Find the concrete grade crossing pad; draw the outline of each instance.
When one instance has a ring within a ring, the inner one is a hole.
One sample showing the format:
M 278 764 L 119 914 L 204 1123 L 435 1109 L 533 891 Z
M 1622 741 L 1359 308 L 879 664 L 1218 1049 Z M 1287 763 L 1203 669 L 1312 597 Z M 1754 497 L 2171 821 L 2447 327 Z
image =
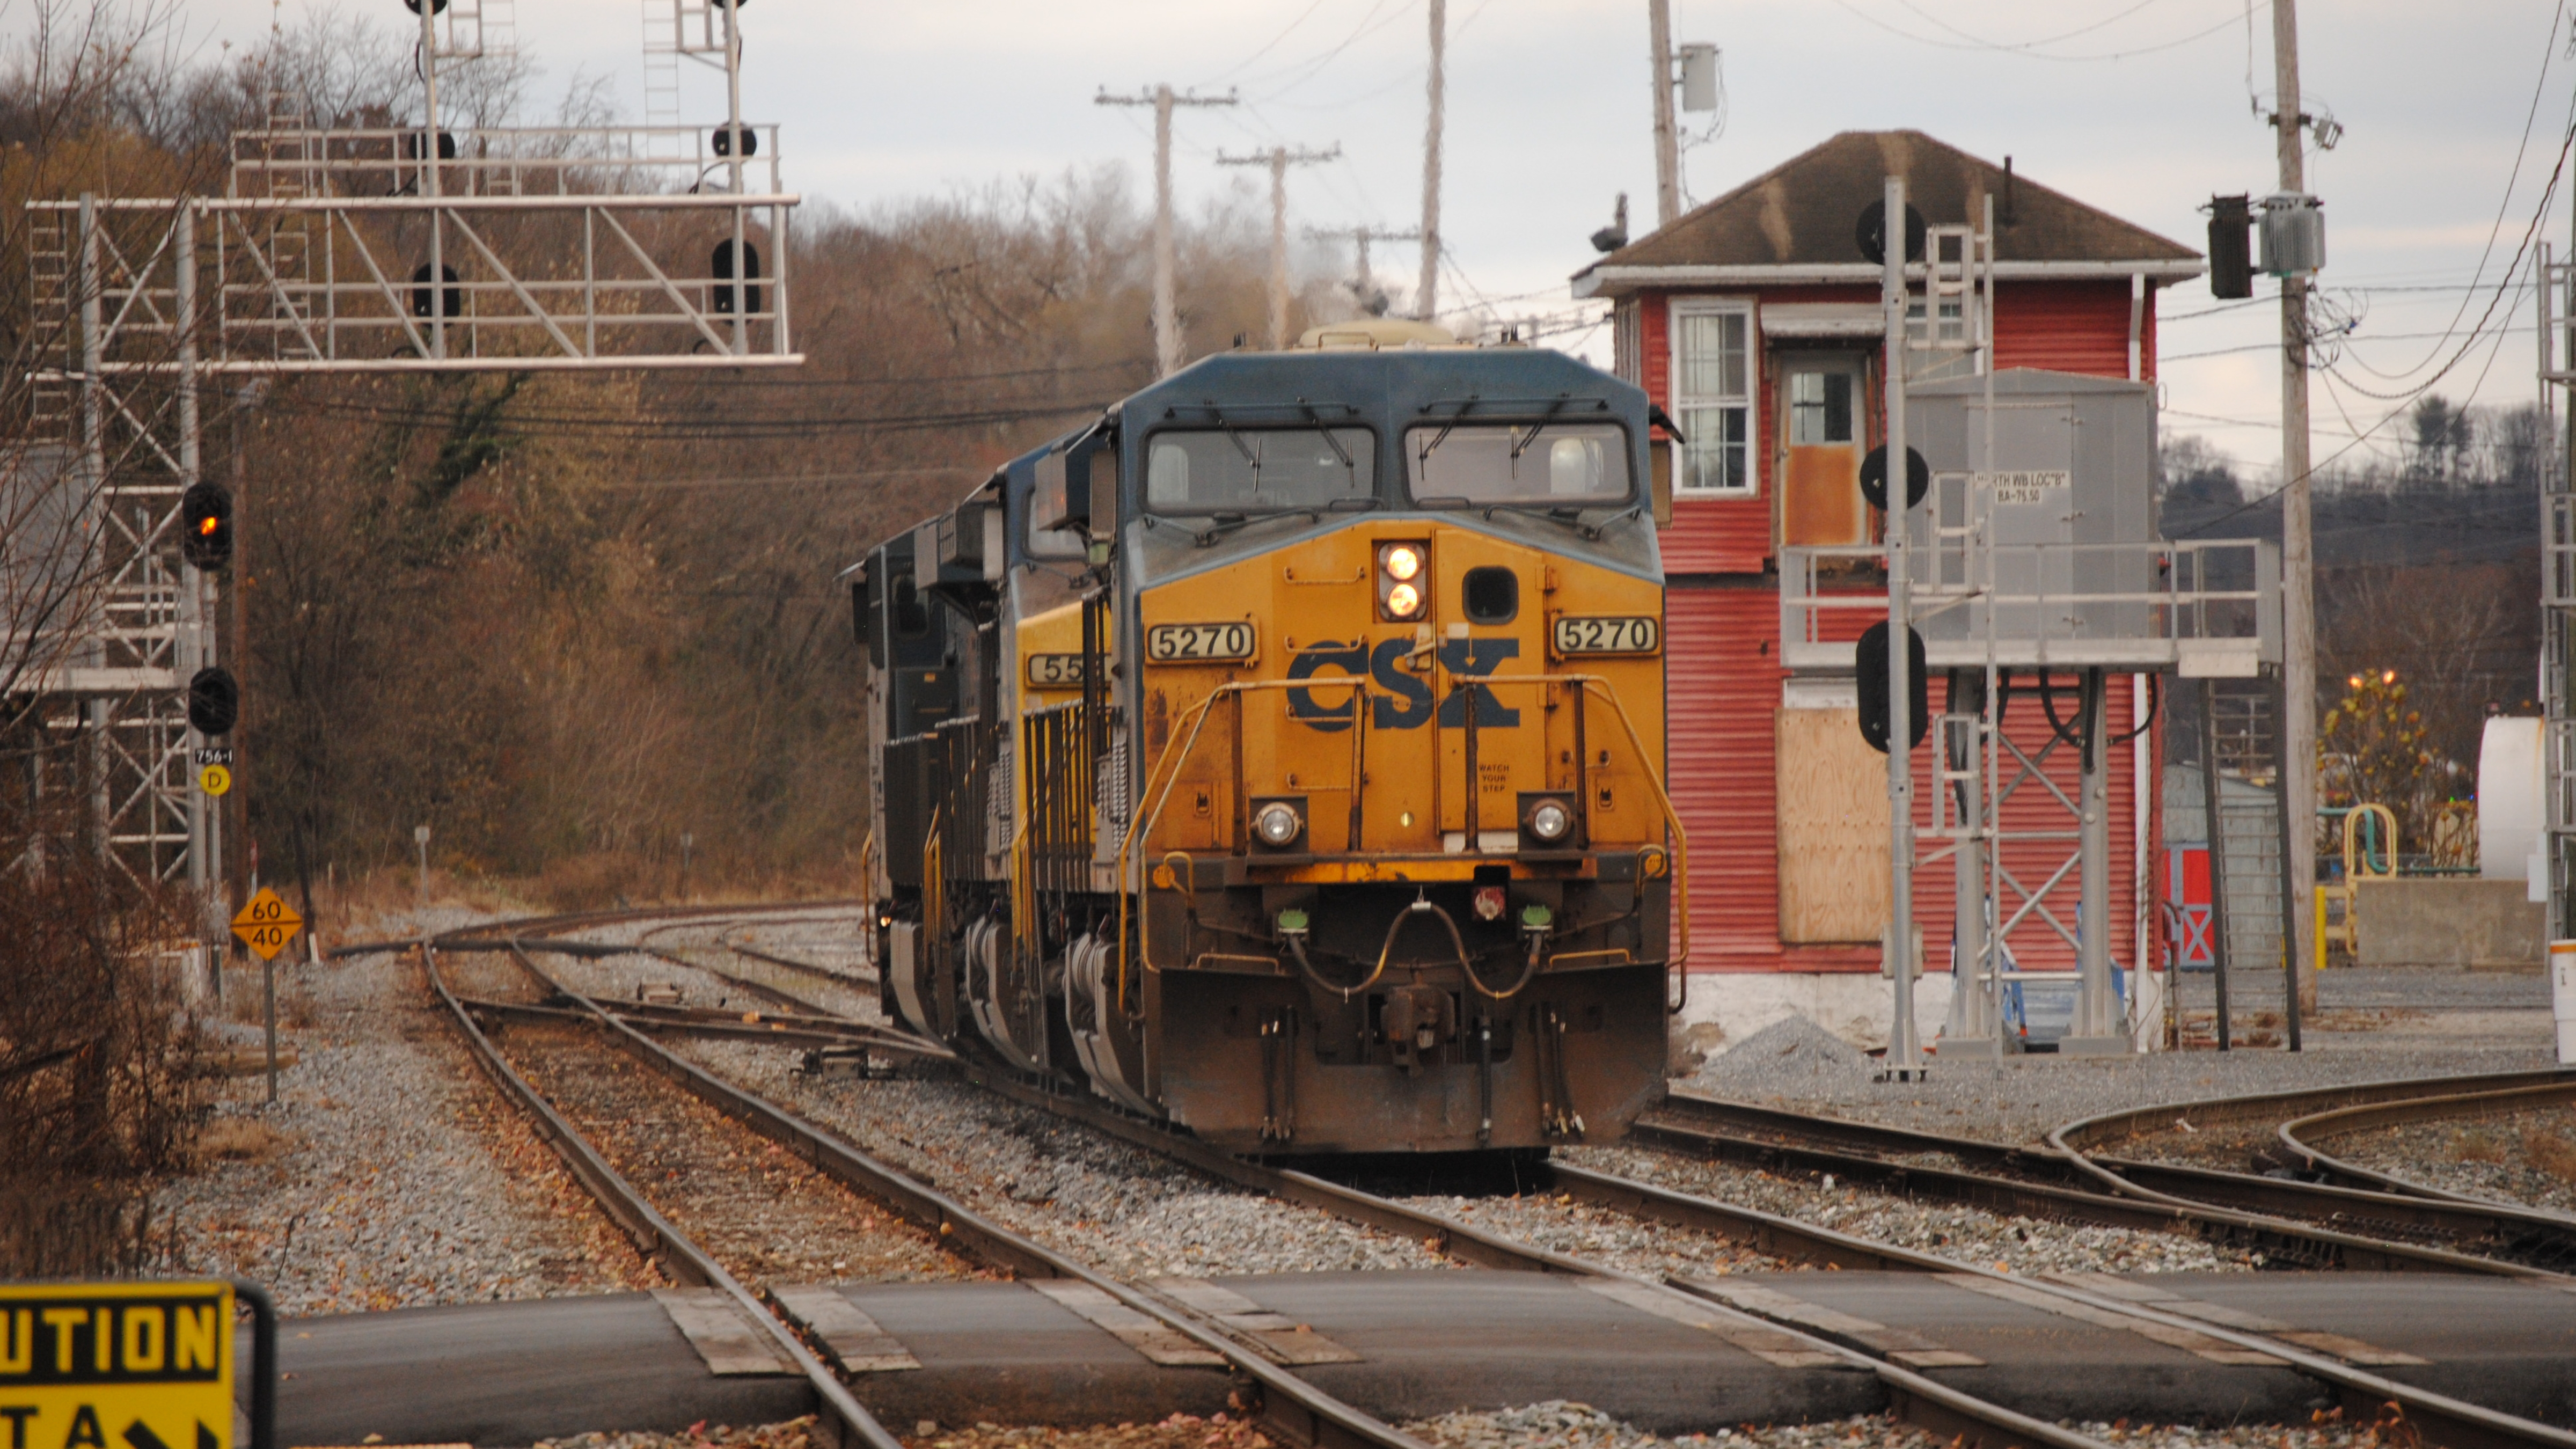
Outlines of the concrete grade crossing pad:
M 1706 1297 L 1603 1292 L 1574 1277 L 1508 1272 L 1432 1271 L 1221 1277 L 1197 1296 L 1334 1349 L 1294 1371 L 1364 1411 L 1393 1421 L 1571 1398 L 1663 1435 L 1752 1423 L 1831 1419 L 1883 1408 L 1885 1391 L 1871 1375 L 1778 1348 L 1723 1301 L 1871 1351 L 1913 1354 L 1930 1377 L 2038 1418 L 2192 1423 L 2305 1422 L 2327 1392 L 2287 1366 L 2197 1352 L 2191 1334 L 2148 1334 L 2110 1310 L 2075 1316 L 1924 1273 L 1758 1273 L 1708 1280 Z M 289 1321 L 280 1334 L 280 1443 L 527 1443 L 589 1430 L 677 1430 L 699 1421 L 747 1425 L 808 1413 L 811 1394 L 800 1377 L 716 1372 L 652 1295 L 620 1294 Z M 1157 1363 L 1108 1327 L 1025 1283 L 842 1284 L 781 1294 L 831 1318 L 828 1293 L 849 1307 L 854 1393 L 886 1422 L 1086 1424 L 1216 1412 L 1232 1389 L 1223 1370 Z M 2369 1371 L 2530 1419 L 2576 1426 L 2576 1295 L 2531 1282 L 2483 1276 L 2273 1273 L 2136 1275 L 2134 1293 L 2095 1291 L 2106 1302 L 2197 1305 L 2204 1322 L 2256 1318 L 2380 1360 Z

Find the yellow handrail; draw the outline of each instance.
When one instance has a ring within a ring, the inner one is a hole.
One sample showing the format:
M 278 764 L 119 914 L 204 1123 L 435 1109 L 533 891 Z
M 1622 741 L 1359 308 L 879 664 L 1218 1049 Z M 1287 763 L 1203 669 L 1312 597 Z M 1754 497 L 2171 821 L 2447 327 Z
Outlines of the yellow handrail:
M 1228 681 L 1184 712 L 1190 730 L 1177 749 L 1169 748 L 1149 766 L 1146 791 L 1154 797 L 1148 815 L 1122 837 L 1116 860 L 1117 886 L 1120 897 L 1117 1001 L 1126 1009 L 1129 966 L 1127 946 L 1131 896 L 1150 886 L 1150 881 L 1141 882 L 1136 893 L 1129 890 L 1127 870 L 1130 846 L 1153 833 L 1181 768 L 1193 751 L 1211 707 L 1221 697 L 1263 690 L 1319 687 L 1314 680 Z M 1655 794 L 1660 811 L 1673 840 L 1672 871 L 1679 913 L 1679 948 L 1668 969 L 1681 972 L 1689 956 L 1689 916 L 1687 898 L 1687 836 L 1657 768 L 1610 681 L 1598 675 L 1562 675 L 1515 675 L 1483 678 L 1476 682 L 1490 686 L 1502 684 L 1572 685 L 1587 698 L 1598 685 L 1601 697 L 1610 705 Z M 1148 949 L 1140 941 L 1139 961 L 1145 972 L 1155 971 Z M 1354 679 L 1355 699 L 1364 699 L 1365 689 Z M 1156 779 L 1162 780 L 1159 794 L 1153 790 Z M 1361 790 L 1363 782 L 1353 781 L 1352 789 Z

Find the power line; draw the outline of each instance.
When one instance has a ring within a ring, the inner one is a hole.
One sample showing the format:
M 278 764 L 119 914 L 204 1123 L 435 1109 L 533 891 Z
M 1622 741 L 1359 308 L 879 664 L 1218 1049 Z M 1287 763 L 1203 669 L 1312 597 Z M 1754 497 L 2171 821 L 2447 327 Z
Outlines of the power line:
M 2263 343 L 2178 354 L 2159 354 L 2159 364 L 2262 351 L 2277 351 L 2279 344 L 2275 342 Z M 2453 334 L 2446 331 L 2366 335 L 2353 333 L 2332 339 L 2344 343 L 2422 340 L 2426 338 L 2447 337 Z M 2534 326 L 2509 326 L 2497 330 L 2497 335 L 2526 334 L 2535 331 Z M 2517 287 L 2517 294 L 2528 289 Z
M 2368 440 L 2391 422 L 2404 415 L 2402 410 L 2392 410 L 2377 423 L 2355 434 L 2350 442 L 2308 468 L 2305 474 L 2312 476 Z M 2288 491 L 2296 480 L 2288 479 L 2264 493 L 2177 536 L 2187 537 L 2270 501 Z M 2503 338 L 2500 333 L 2494 339 L 2486 366 L 2480 373 L 2477 386 L 2481 386 L 2501 349 Z M 2335 376 L 2328 370 L 2330 391 Z M 2474 334 L 2469 345 L 2474 345 Z
M 1242 61 L 1211 78 L 1209 85 L 1219 80 L 1230 79 L 1268 53 L 1295 31 L 1322 6 L 1325 0 L 1311 0 L 1310 4 L 1286 26 Z
M 2205 38 L 2238 23 L 2238 17 L 2231 16 L 2210 27 L 2172 41 L 2120 51 L 2083 55 L 2054 55 L 2036 51 L 1996 46 L 1985 42 L 1965 43 L 1929 37 L 1899 28 L 1861 10 L 1850 0 L 1834 0 L 1837 5 L 1865 23 L 1912 42 L 1943 49 L 1961 51 L 1984 51 L 2030 59 L 2067 63 L 2109 62 L 2178 48 Z
M 2469 285 L 2471 293 L 2483 282 L 2484 270 L 2491 256 L 2508 212 L 2513 191 L 2518 182 L 2556 46 L 2556 37 L 2565 15 L 2565 0 L 2558 0 L 2553 16 L 2547 43 L 2544 47 L 2542 63 L 2508 180 L 2479 262 Z M 2374 375 L 2393 382 L 2422 370 L 2441 351 L 2438 343 L 2422 361 L 2397 373 L 2384 373 L 2366 363 L 2359 364 Z M 2538 227 L 2540 214 L 2545 212 L 2567 154 L 2567 141 L 2562 141 L 2557 165 L 2553 167 L 2550 182 L 2535 213 L 2533 228 Z M 2530 241 L 2528 230 L 2506 273 L 2508 280 L 2519 268 L 2520 260 Z M 2451 331 L 2455 329 L 2471 298 L 2465 294 L 2442 341 L 2447 342 Z M 2576 108 L 2572 108 L 2568 139 L 2576 141 Z M 2492 316 L 2495 304 L 2492 300 L 2486 315 Z
M 2013 43 L 1996 42 L 1967 32 L 1940 19 L 1912 0 L 1898 0 L 1902 7 L 1941 29 L 1979 48 L 2001 51 L 2027 51 L 2100 30 L 2154 4 L 2159 0 L 2141 0 L 2105 18 L 2057 35 L 2027 42 Z

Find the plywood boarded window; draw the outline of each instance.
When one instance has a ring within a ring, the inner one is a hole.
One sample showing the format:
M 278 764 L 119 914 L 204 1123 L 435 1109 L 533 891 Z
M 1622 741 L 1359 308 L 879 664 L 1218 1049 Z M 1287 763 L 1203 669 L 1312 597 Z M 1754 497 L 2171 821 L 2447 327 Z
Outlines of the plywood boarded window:
M 1782 708 L 1776 715 L 1777 822 L 1779 865 L 1779 934 L 1788 944 L 1873 943 L 1879 940 L 1890 912 L 1890 817 L 1887 793 L 1887 761 L 1861 739 L 1854 708 Z

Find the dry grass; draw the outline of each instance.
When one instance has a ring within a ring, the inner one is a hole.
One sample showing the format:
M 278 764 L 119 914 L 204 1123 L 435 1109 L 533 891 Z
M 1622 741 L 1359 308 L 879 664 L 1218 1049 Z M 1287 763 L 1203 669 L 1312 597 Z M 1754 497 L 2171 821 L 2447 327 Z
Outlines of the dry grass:
M 2532 1166 L 2563 1181 L 2576 1183 L 2576 1141 L 2561 1133 L 2534 1125 L 2522 1132 L 2521 1143 L 2523 1153 Z
M 201 1167 L 217 1161 L 263 1162 L 281 1155 L 299 1143 L 300 1138 L 272 1127 L 256 1118 L 239 1116 L 218 1116 L 209 1119 L 192 1143 L 193 1156 Z
M 2455 1160 L 2462 1162 L 2502 1163 L 2507 1160 L 2509 1154 L 2503 1143 L 2484 1131 L 2470 1131 L 2459 1134 L 2454 1143 Z
M 181 939 L 188 914 L 176 893 L 137 885 L 86 849 L 53 849 L 43 870 L 12 869 L 0 886 L 0 1050 L 0 1279 L 82 1276 L 143 1270 L 155 1256 L 152 1188 L 159 1177 L 186 1164 L 186 1141 L 201 1091 L 190 1033 L 180 1030 L 173 942 Z M 0 862 L 17 858 L 32 830 L 50 841 L 75 838 L 56 821 L 0 816 Z

